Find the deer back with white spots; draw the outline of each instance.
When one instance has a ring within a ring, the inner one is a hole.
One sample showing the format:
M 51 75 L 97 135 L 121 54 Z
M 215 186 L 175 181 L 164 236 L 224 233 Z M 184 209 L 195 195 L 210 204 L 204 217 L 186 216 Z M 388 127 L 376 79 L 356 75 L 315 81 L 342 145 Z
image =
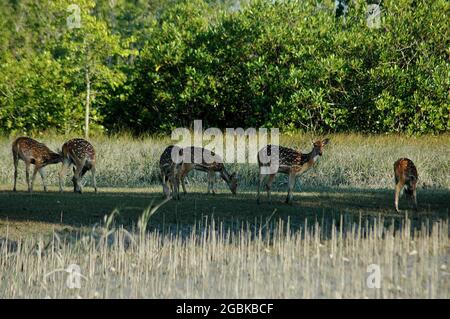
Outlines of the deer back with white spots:
M 96 153 L 92 144 L 85 140 L 80 138 L 76 138 L 70 140 L 63 144 L 62 151 L 63 164 L 59 174 L 60 191 L 63 192 L 63 180 L 66 171 L 70 166 L 74 166 L 73 170 L 74 174 L 72 180 L 75 192 L 81 193 L 82 189 L 81 180 L 87 171 L 91 171 L 94 189 L 97 193 L 96 179 L 95 175 L 96 169 Z
M 309 170 L 315 164 L 317 160 L 323 153 L 324 146 L 329 143 L 329 139 L 327 137 L 326 139 L 313 142 L 313 148 L 311 152 L 305 154 L 290 148 L 279 146 L 268 145 L 262 148 L 258 153 L 259 177 L 259 182 L 257 192 L 257 202 L 260 203 L 260 190 L 266 176 L 268 176 L 265 186 L 270 203 L 271 201 L 271 187 L 277 173 L 288 174 L 288 193 L 286 199 L 286 203 L 292 202 L 293 194 L 293 190 L 297 176 L 302 174 Z M 271 166 L 275 160 L 278 167 L 277 170 L 268 174 L 264 173 L 263 168 Z M 262 159 L 268 159 L 267 161 Z
M 190 146 L 185 148 L 182 150 L 183 160 L 179 170 L 179 176 L 183 190 L 186 195 L 185 178 L 190 171 L 195 170 L 206 172 L 208 175 L 208 185 L 207 194 L 211 192 L 215 194 L 214 186 L 215 182 L 216 173 L 218 173 L 228 186 L 233 195 L 236 195 L 238 183 L 238 179 L 236 173 L 230 174 L 226 169 L 223 163 L 223 160 L 220 156 L 209 150 L 204 148 Z M 189 160 L 185 161 L 186 155 Z
M 46 145 L 28 137 L 18 137 L 12 144 L 12 150 L 14 166 L 14 184 L 13 191 L 16 191 L 16 187 L 18 174 L 18 164 L 19 160 L 24 160 L 26 167 L 26 179 L 29 192 L 32 192 L 35 179 L 37 172 L 39 172 L 43 182 L 44 191 L 48 191 L 45 182 L 45 173 L 44 169 L 46 165 L 58 163 L 62 161 L 61 155 L 50 150 Z M 30 183 L 29 170 L 31 164 L 35 165 L 31 181 Z

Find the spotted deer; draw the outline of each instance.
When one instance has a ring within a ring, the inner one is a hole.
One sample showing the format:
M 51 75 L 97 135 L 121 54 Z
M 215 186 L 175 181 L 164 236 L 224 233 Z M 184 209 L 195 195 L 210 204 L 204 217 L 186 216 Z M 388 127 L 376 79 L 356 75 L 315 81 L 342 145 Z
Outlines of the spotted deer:
M 165 149 L 160 157 L 160 161 L 159 163 L 160 169 L 160 173 L 163 190 L 164 195 L 168 198 L 172 196 L 176 199 L 179 199 L 179 185 L 178 170 L 180 161 L 176 159 L 174 161 L 173 156 L 180 156 L 182 153 L 182 149 L 174 145 L 170 145 Z
M 216 173 L 220 174 L 221 178 L 225 181 L 233 195 L 236 195 L 237 185 L 237 177 L 235 173 L 229 174 L 225 167 L 221 158 L 213 152 L 199 147 L 188 147 L 180 149 L 178 152 L 174 152 L 179 156 L 178 164 L 174 165 L 171 153 L 173 146 L 169 146 L 164 152 L 160 160 L 161 173 L 163 184 L 163 190 L 167 197 L 168 196 L 169 190 L 167 185 L 167 181 L 171 182 L 171 187 L 176 196 L 179 197 L 179 184 L 181 184 L 184 194 L 187 194 L 185 183 L 185 179 L 188 173 L 193 170 L 197 170 L 207 172 L 208 176 L 208 187 L 207 194 L 211 193 L 215 194 L 214 185 Z
M 63 144 L 61 154 L 62 152 L 62 167 L 59 173 L 59 180 L 60 192 L 63 192 L 63 180 L 66 171 L 71 165 L 75 165 L 73 170 L 74 174 L 72 180 L 74 187 L 74 192 L 82 193 L 81 180 L 87 171 L 91 171 L 94 189 L 97 194 L 96 178 L 95 175 L 96 153 L 92 144 L 85 140 L 80 138 L 76 138 L 70 140 Z
M 179 168 L 178 174 L 184 194 L 186 194 L 185 178 L 190 171 L 195 170 L 206 172 L 208 175 L 208 185 L 207 194 L 211 192 L 215 195 L 214 186 L 216 173 L 219 173 L 221 178 L 225 181 L 233 195 L 236 195 L 237 187 L 238 186 L 236 173 L 229 174 L 224 165 L 222 158 L 213 152 L 204 148 L 191 146 L 189 147 L 183 148 L 182 152 L 183 160 Z M 197 163 L 196 158 L 197 156 L 202 162 Z M 188 161 L 184 160 L 188 157 Z
M 303 174 L 315 164 L 319 156 L 322 156 L 323 151 L 323 147 L 329 143 L 329 139 L 327 137 L 325 140 L 313 142 L 313 148 L 311 152 L 304 154 L 296 150 L 280 146 L 277 147 L 279 151 L 275 152 L 276 148 L 272 145 L 268 145 L 262 148 L 258 153 L 259 181 L 257 192 L 257 203 L 260 204 L 260 189 L 262 186 L 265 176 L 268 175 L 268 179 L 265 186 L 269 202 L 271 202 L 271 186 L 277 173 L 288 174 L 288 192 L 285 203 L 291 203 L 293 196 L 293 190 L 297 176 Z M 272 154 L 274 155 L 278 168 L 269 174 L 263 173 L 263 168 L 271 166 Z M 267 158 L 267 161 L 262 159 Z
M 24 160 L 26 167 L 26 179 L 28 187 L 28 191 L 32 192 L 35 179 L 37 172 L 39 172 L 42 180 L 44 191 L 47 191 L 47 187 L 45 183 L 45 173 L 44 169 L 46 165 L 58 163 L 62 161 L 61 155 L 50 150 L 46 145 L 28 137 L 18 137 L 12 144 L 12 150 L 14 166 L 14 184 L 13 191 L 16 191 L 17 178 L 18 174 L 18 164 L 19 160 Z M 29 170 L 31 164 L 35 165 L 31 181 L 30 183 Z
M 417 211 L 417 202 L 416 187 L 418 179 L 418 175 L 416 167 L 410 159 L 406 158 L 399 158 L 394 164 L 394 171 L 396 187 L 395 188 L 395 208 L 398 213 L 399 211 L 398 207 L 399 197 L 401 192 L 404 188 L 406 193 L 412 199 L 414 204 L 414 207 Z

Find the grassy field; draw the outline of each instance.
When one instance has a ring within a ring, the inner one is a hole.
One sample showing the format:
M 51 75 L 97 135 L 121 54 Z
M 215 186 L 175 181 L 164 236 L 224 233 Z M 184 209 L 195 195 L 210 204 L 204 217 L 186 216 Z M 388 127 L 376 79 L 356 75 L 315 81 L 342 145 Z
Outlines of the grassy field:
M 402 135 L 374 136 L 338 134 L 330 135 L 331 143 L 327 146 L 318 164 L 301 178 L 301 185 L 307 187 L 350 187 L 368 189 L 393 188 L 393 162 L 401 157 L 407 157 L 413 160 L 419 171 L 419 188 L 450 188 L 450 134 L 437 136 L 407 137 Z M 147 138 L 135 139 L 125 135 L 115 137 L 99 137 L 90 139 L 98 152 L 97 174 L 99 187 L 146 188 L 150 185 L 159 183 L 159 157 L 166 146 L 172 143 L 169 138 Z M 0 138 L 0 185 L 12 185 L 13 178 L 11 144 L 14 138 Z M 230 172 L 238 172 L 240 177 L 239 187 L 255 189 L 258 173 L 256 164 L 230 164 L 226 166 Z M 318 137 L 303 134 L 281 135 L 280 145 L 296 148 L 304 152 L 312 151 L 311 140 Z M 74 136 L 38 136 L 37 139 L 45 143 L 52 149 L 57 150 L 64 142 Z M 60 166 L 49 166 L 47 170 L 49 184 L 57 185 L 57 173 Z M 190 180 L 194 185 L 201 182 L 206 187 L 206 178 L 204 173 L 190 175 Z M 20 164 L 19 182 L 23 185 L 25 180 L 24 165 Z M 279 185 L 286 183 L 286 177 L 276 180 Z M 249 154 L 255 158 L 257 154 Z M 39 178 L 36 185 L 40 184 Z
M 405 297 L 448 298 L 450 285 L 448 220 L 450 204 L 450 135 L 420 137 L 388 136 L 331 135 L 331 143 L 316 166 L 299 179 L 292 205 L 284 205 L 287 177 L 281 176 L 275 181 L 274 203 L 256 204 L 255 194 L 257 166 L 248 164 L 227 166 L 230 171 L 237 171 L 240 177 L 238 195 L 233 197 L 218 178 L 218 195 L 206 195 L 206 179 L 203 173 L 196 173 L 189 177 L 188 194 L 179 201 L 168 201 L 150 217 L 145 233 L 140 232 L 139 221 L 145 209 L 162 201 L 162 190 L 158 182 L 158 163 L 160 152 L 171 142 L 166 139 L 145 138 L 138 140 L 126 136 L 91 139 L 99 154 L 98 173 L 99 194 L 93 194 L 89 173 L 84 194 L 71 194 L 68 176 L 66 192 L 61 194 L 56 190 L 58 165 L 48 167 L 48 184 L 52 185 L 48 193 L 43 193 L 38 176 L 33 195 L 25 192 L 23 162 L 19 176 L 19 192 L 12 193 L 12 162 L 9 138 L 0 138 L 0 278 L 0 296 L 9 297 L 239 297 L 279 298 L 292 297 L 368 298 Z M 400 201 L 401 215 L 393 209 L 393 161 L 404 156 L 413 159 L 419 171 L 418 198 L 419 210 L 414 212 L 405 197 Z M 64 273 L 45 277 L 46 272 L 66 267 L 73 263 L 79 264 L 86 278 L 81 289 L 69 289 L 65 286 Z M 365 283 L 368 263 L 380 264 L 383 279 L 381 289 L 369 289 Z M 309 151 L 309 135 L 282 136 L 281 144 Z M 54 149 L 60 147 L 65 137 L 38 137 Z M 109 223 L 104 223 L 104 216 L 118 211 Z

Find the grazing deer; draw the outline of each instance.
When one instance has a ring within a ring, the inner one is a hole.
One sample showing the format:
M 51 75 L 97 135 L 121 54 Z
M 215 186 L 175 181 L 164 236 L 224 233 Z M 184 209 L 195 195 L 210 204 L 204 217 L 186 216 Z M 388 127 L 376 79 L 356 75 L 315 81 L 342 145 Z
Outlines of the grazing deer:
M 168 198 L 172 196 L 177 199 L 179 199 L 179 180 L 178 175 L 179 161 L 172 158 L 172 152 L 179 156 L 182 154 L 182 149 L 173 145 L 169 145 L 163 152 L 160 158 L 159 167 L 160 165 L 161 183 L 162 181 L 163 191 L 164 195 Z M 170 189 L 169 186 L 169 182 L 170 184 Z
M 192 170 L 197 170 L 207 172 L 208 176 L 208 187 L 207 194 L 211 192 L 215 195 L 214 186 L 216 173 L 219 172 L 222 179 L 225 181 L 233 195 L 236 195 L 237 185 L 238 187 L 236 173 L 229 174 L 226 169 L 221 158 L 213 152 L 203 148 L 190 146 L 182 149 L 183 162 L 180 165 L 178 169 L 178 177 L 181 182 L 184 194 L 186 194 L 185 179 L 186 175 Z M 195 159 L 197 156 L 202 159 L 200 163 L 196 163 Z M 190 160 L 186 162 L 186 156 L 190 156 Z M 193 154 L 199 154 L 196 156 Z
M 313 150 L 309 153 L 305 154 L 289 148 L 278 146 L 278 157 L 275 151 L 274 152 L 275 159 L 278 165 L 278 169 L 274 172 L 267 174 L 262 174 L 263 167 L 271 166 L 272 145 L 268 145 L 262 148 L 258 153 L 259 177 L 259 181 L 257 193 L 257 203 L 260 203 L 260 189 L 263 183 L 265 175 L 268 175 L 268 179 L 266 183 L 266 188 L 269 201 L 271 202 L 271 186 L 276 175 L 278 173 L 288 174 L 289 177 L 288 182 L 288 193 L 286 199 L 286 203 L 291 203 L 293 196 L 293 190 L 297 175 L 301 175 L 312 167 L 320 156 L 322 156 L 323 151 L 323 147 L 329 143 L 329 139 L 327 138 L 322 141 L 319 140 L 313 143 Z M 267 161 L 261 160 L 265 158 L 269 159 Z
M 70 140 L 63 144 L 62 149 L 62 167 L 59 173 L 59 178 L 60 192 L 63 192 L 63 179 L 65 175 L 66 169 L 73 165 L 74 165 L 74 175 L 72 179 L 74 187 L 74 192 L 82 193 L 81 179 L 89 169 L 92 174 L 94 189 L 97 194 L 96 178 L 95 173 L 96 155 L 94 147 L 86 140 L 80 138 L 76 138 Z
M 43 183 L 44 191 L 48 191 L 45 182 L 45 174 L 44 167 L 50 164 L 55 164 L 62 161 L 61 155 L 50 150 L 46 145 L 28 137 L 19 137 L 12 143 L 12 150 L 14 165 L 14 184 L 13 191 L 16 191 L 16 187 L 18 171 L 17 171 L 19 159 L 24 160 L 26 167 L 26 179 L 28 187 L 28 191 L 32 192 L 35 179 L 37 172 L 39 172 Z M 29 169 L 31 164 L 34 164 L 34 171 L 30 184 Z
M 405 186 L 405 193 L 414 201 L 414 207 L 417 211 L 417 201 L 416 188 L 418 177 L 417 169 L 414 164 L 410 159 L 406 158 L 399 158 L 394 164 L 394 170 L 396 187 L 395 190 L 395 208 L 397 212 L 399 212 L 398 205 L 399 197 L 402 190 Z

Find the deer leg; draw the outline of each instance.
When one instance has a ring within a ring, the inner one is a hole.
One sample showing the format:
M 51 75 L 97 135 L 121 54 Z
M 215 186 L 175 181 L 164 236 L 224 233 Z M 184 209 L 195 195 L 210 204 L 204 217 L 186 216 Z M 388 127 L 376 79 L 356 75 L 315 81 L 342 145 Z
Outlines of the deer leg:
M 18 155 L 15 153 L 13 153 L 14 169 L 14 182 L 13 191 L 16 192 L 16 186 L 18 174 L 18 160 L 19 162 Z
M 165 172 L 162 174 L 163 184 L 163 191 L 165 194 L 166 198 L 169 198 L 174 196 L 174 187 L 173 174 L 173 170 L 174 169 L 170 168 L 169 172 Z
M 177 164 L 175 167 L 174 171 L 176 172 L 176 176 L 178 184 L 179 186 L 180 182 L 183 190 L 183 194 L 185 195 L 187 194 L 186 189 L 185 182 L 185 178 L 187 174 L 190 170 L 189 167 L 183 164 Z
M 59 185 L 60 191 L 62 194 L 63 190 L 63 179 L 65 176 L 66 171 L 69 167 L 70 166 L 70 162 L 69 161 L 65 159 L 62 164 L 61 171 L 60 169 L 59 176 Z
M 194 169 L 194 165 L 193 164 L 189 164 L 183 163 L 179 166 L 178 175 L 178 177 L 179 175 L 182 182 L 182 186 L 184 194 L 187 194 L 185 186 L 185 178 L 187 177 L 188 173 Z
M 291 173 L 290 172 L 288 179 L 288 193 L 286 199 L 286 203 L 288 203 L 292 202 L 293 194 L 293 189 L 295 185 L 295 182 L 296 178 L 295 174 Z
M 174 183 L 176 187 L 176 189 L 178 200 L 180 199 L 180 191 L 181 173 L 181 167 L 180 165 L 176 165 L 174 169 Z M 185 189 L 182 190 L 184 190 L 184 194 L 186 194 Z
M 417 212 L 418 209 L 417 198 L 416 190 L 414 190 L 413 197 L 414 208 Z
M 82 192 L 82 190 L 80 184 L 81 183 L 80 179 L 80 175 L 78 171 L 79 171 L 78 167 L 75 167 L 74 170 L 74 174 L 72 178 L 72 180 L 74 188 L 74 192 L 77 193 L 77 192 L 81 194 Z
M 412 198 L 414 206 L 414 208 L 417 212 L 418 209 L 417 200 L 417 195 L 416 188 L 417 186 L 415 181 L 412 186 L 413 188 Z
M 267 193 L 268 199 L 270 204 L 272 204 L 271 193 L 271 188 L 275 175 L 276 174 L 270 174 L 267 181 L 266 186 Z
M 44 167 L 42 167 L 39 169 L 39 173 L 41 177 L 43 186 L 45 192 L 47 192 L 47 187 L 45 181 L 45 171 Z
M 179 187 L 179 180 L 176 175 L 175 177 L 174 175 L 174 187 L 176 194 L 177 199 L 180 200 Z
M 211 171 L 211 186 L 212 194 L 215 195 L 216 193 L 214 189 L 216 181 L 216 175 L 214 171 Z
M 395 193 L 395 208 L 398 213 L 399 211 L 398 207 L 399 197 L 400 193 L 403 186 L 402 183 L 398 183 L 396 184 Z
M 172 173 L 170 176 L 170 180 L 171 184 L 173 197 L 178 200 L 180 199 L 179 192 L 179 187 L 175 173 Z
M 260 173 L 262 172 L 260 170 L 259 177 L 259 181 L 257 191 L 257 204 L 260 204 L 260 189 L 262 186 L 264 179 L 264 175 Z
M 40 168 L 37 164 L 35 164 L 32 177 L 31 182 L 31 186 L 29 191 L 32 192 L 33 190 L 34 183 L 36 176 L 37 172 L 41 169 Z
M 168 180 L 164 180 L 162 184 L 163 188 L 163 193 L 166 198 L 169 198 L 171 195 L 171 190 L 168 184 L 169 183 Z M 165 175 L 164 178 L 166 178 Z
M 30 163 L 28 162 L 26 162 L 26 180 L 28 188 L 28 192 L 31 192 L 30 179 L 29 173 L 30 167 Z
M 180 180 L 181 178 L 181 183 L 184 195 L 188 194 L 187 193 L 186 191 L 185 180 L 186 174 L 182 174 Z
M 211 176 L 210 171 L 208 171 L 207 176 L 207 184 L 208 182 L 207 194 L 210 194 L 211 188 Z
M 163 189 L 163 196 L 167 197 L 166 198 L 170 197 L 170 191 L 168 185 L 167 186 L 168 180 L 166 179 L 166 175 L 161 170 L 160 179 L 161 177 L 161 182 Z
M 170 175 L 169 176 L 167 179 L 167 182 L 169 186 L 170 190 L 170 194 L 173 195 L 174 189 L 173 179 L 172 179 Z
M 96 171 L 95 166 L 92 166 L 90 170 L 91 170 L 92 177 L 95 194 L 96 193 L 98 192 L 96 181 Z

